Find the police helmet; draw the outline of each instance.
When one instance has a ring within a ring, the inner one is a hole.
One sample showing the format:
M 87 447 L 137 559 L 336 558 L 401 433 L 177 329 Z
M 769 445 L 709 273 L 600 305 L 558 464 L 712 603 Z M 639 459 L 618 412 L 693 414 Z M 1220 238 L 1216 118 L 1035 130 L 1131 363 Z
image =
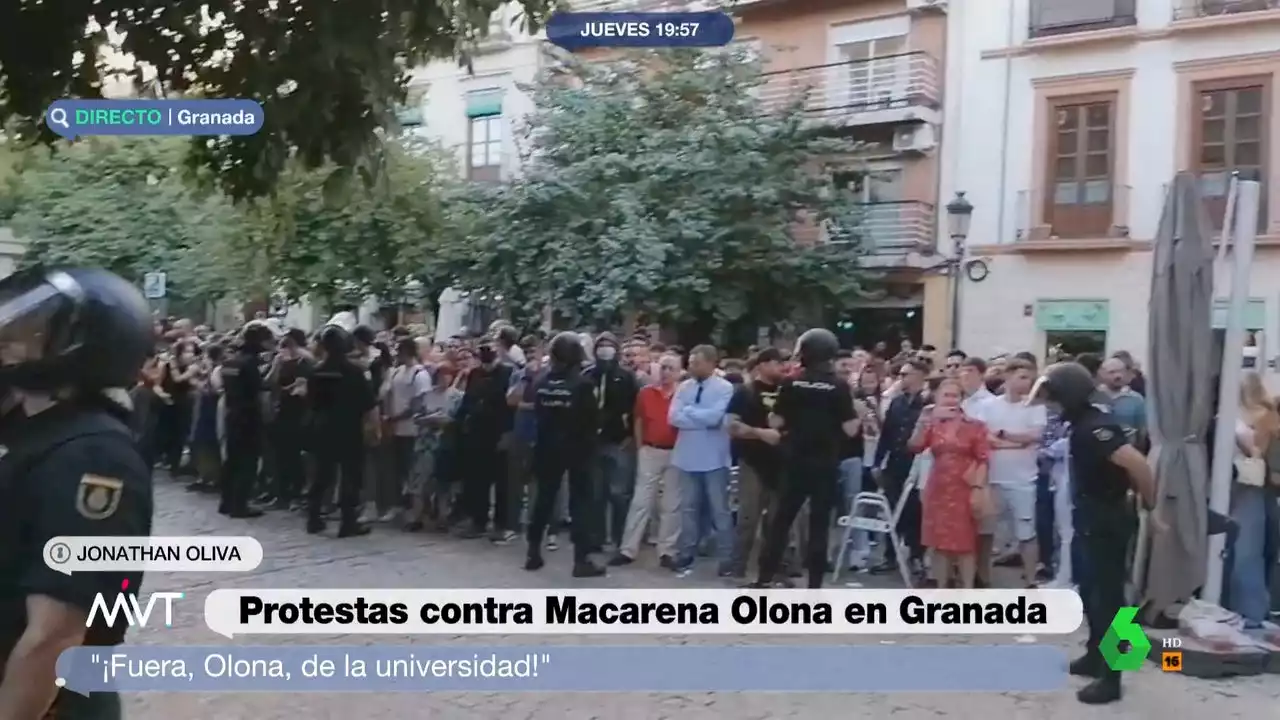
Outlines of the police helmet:
M 839 352 L 839 343 L 835 335 L 830 331 L 823 328 L 813 328 L 802 334 L 798 340 L 795 353 L 804 367 L 815 367 L 835 360 Z
M 1033 404 L 1051 404 L 1059 406 L 1064 414 L 1071 415 L 1089 407 L 1096 390 L 1096 384 L 1093 377 L 1084 366 L 1074 362 L 1062 362 L 1048 366 L 1033 387 L 1029 396 L 1029 402 Z
M 561 332 L 552 339 L 549 348 L 549 356 L 552 363 L 563 368 L 579 367 L 583 363 L 585 356 L 585 350 L 581 342 L 579 335 L 572 332 Z
M 336 324 L 331 324 L 324 327 L 320 332 L 318 338 L 318 344 L 327 356 L 334 357 L 345 357 L 354 349 L 354 340 L 350 332 L 340 325 Z
M 155 347 L 156 340 L 150 307 L 139 291 L 129 282 L 103 269 L 35 267 L 0 280 L 0 384 L 35 391 L 49 391 L 68 386 L 91 390 L 134 386 L 143 363 Z

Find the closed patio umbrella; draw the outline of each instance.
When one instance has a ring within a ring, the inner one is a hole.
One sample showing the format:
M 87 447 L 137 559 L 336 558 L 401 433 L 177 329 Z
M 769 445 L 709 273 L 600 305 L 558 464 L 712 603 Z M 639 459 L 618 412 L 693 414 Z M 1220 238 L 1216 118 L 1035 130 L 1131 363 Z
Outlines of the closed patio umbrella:
M 1159 612 L 1190 598 L 1205 580 L 1209 475 L 1206 444 L 1213 396 L 1212 320 L 1214 256 L 1211 231 L 1195 175 L 1183 171 L 1176 176 L 1167 195 L 1154 246 L 1150 303 L 1148 395 L 1152 405 L 1151 433 L 1154 446 L 1154 467 L 1159 489 L 1156 513 L 1168 527 L 1163 532 L 1149 526 L 1145 587 L 1138 588 L 1144 604 Z M 1144 577 L 1139 566 L 1136 577 Z

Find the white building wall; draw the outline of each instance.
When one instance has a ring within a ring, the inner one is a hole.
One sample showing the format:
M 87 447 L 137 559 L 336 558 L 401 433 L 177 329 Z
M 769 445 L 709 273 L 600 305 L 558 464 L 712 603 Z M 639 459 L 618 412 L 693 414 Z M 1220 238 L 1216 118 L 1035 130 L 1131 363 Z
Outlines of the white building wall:
M 970 247 L 1012 243 L 1020 223 L 1018 193 L 1045 183 L 1034 176 L 1032 152 L 1038 112 L 1034 79 L 1133 69 L 1128 106 L 1127 175 L 1113 181 L 1130 186 L 1128 227 L 1133 240 L 1151 241 L 1159 224 L 1165 186 L 1177 171 L 1178 79 L 1175 62 L 1280 51 L 1280 23 L 1263 23 L 1166 35 L 1176 0 L 1137 0 L 1138 40 L 1041 49 L 1023 54 L 1000 52 L 1028 39 L 1029 0 L 961 0 L 951 2 L 949 22 L 946 122 L 942 147 L 941 198 L 951 198 L 956 190 L 964 191 L 975 208 L 968 238 Z M 1044 334 L 1037 331 L 1033 309 L 1037 299 L 1107 299 L 1111 305 L 1107 352 L 1126 349 L 1142 360 L 1147 356 L 1147 315 L 1151 270 L 1151 252 L 1095 252 L 1013 254 L 995 253 L 983 257 L 991 272 L 983 282 L 962 282 L 960 347 L 975 354 L 1028 350 L 1044 356 Z M 1266 299 L 1269 342 L 1263 353 L 1274 359 L 1280 337 L 1280 248 L 1260 248 L 1253 270 L 1251 297 Z M 950 249 L 944 224 L 938 247 Z

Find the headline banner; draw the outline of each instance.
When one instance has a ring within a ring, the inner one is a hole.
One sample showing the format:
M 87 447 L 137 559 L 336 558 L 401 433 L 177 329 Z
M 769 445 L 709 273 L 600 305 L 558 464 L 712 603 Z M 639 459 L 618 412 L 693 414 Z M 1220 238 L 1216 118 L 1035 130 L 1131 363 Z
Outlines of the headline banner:
M 168 100 L 128 99 L 63 99 L 53 102 L 45 113 L 45 122 L 53 132 L 67 139 L 97 135 L 167 135 L 212 136 L 250 135 L 260 131 L 264 121 L 264 110 L 257 101 L 246 99 L 190 99 Z
M 367 589 L 216 589 L 206 597 L 204 612 L 207 627 L 222 636 L 355 633 L 366 634 L 735 634 L 972 634 L 1071 634 L 1084 622 L 1080 597 L 1072 590 L 714 590 L 692 589 L 647 590 Z
M 832 646 L 629 646 L 504 647 L 408 645 L 390 646 L 165 647 L 161 646 L 75 647 L 64 652 L 57 662 L 58 684 L 80 694 L 108 691 L 244 692 L 249 691 L 294 692 L 328 691 L 369 692 L 460 691 L 503 692 L 627 691 L 676 692 L 1047 692 L 1063 690 L 1067 683 L 1067 656 L 1061 648 L 1031 645 L 983 646 L 891 646 L 877 644 Z

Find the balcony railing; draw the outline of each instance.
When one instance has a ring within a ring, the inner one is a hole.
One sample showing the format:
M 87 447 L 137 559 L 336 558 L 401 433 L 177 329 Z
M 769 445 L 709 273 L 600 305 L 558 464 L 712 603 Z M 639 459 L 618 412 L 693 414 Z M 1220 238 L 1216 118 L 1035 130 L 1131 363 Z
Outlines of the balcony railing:
M 1136 0 L 1032 0 L 1030 10 L 1029 37 L 1036 38 L 1123 27 L 1136 25 Z
M 934 245 L 936 208 L 930 203 L 914 201 L 890 202 L 869 203 L 861 206 L 861 216 L 855 233 L 861 240 L 865 249 L 870 252 L 902 252 L 924 250 Z M 833 229 L 827 233 L 827 242 L 841 242 L 845 239 L 842 232 Z
M 877 111 L 922 106 L 936 107 L 940 99 L 938 63 L 935 58 L 925 52 L 913 52 L 879 58 L 838 63 L 765 73 L 757 95 L 766 111 L 782 110 L 795 102 L 802 102 L 803 111 L 810 116 L 832 121 L 852 121 L 858 115 Z
M 1016 240 L 1033 242 L 1051 240 L 1125 238 L 1129 236 L 1128 218 L 1131 188 L 1125 185 L 1118 185 L 1104 180 L 1059 182 L 1047 188 L 1037 188 L 1021 191 L 1017 198 Z
M 1280 0 L 1178 0 L 1179 4 L 1174 9 L 1174 20 L 1180 20 L 1195 19 L 1269 10 L 1280 9 Z

